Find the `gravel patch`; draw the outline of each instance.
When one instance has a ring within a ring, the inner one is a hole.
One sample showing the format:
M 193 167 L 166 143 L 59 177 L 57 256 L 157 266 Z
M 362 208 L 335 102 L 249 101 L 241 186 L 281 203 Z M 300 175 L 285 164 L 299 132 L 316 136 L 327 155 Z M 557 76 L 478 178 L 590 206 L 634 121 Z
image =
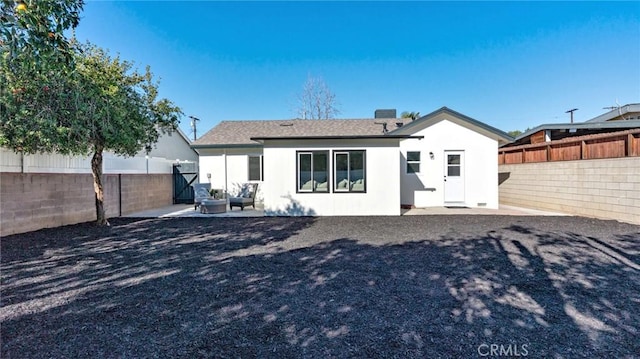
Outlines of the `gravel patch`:
M 1 290 L 0 327 L 2 358 L 154 358 L 275 358 L 298 357 L 467 358 L 496 356 L 562 358 L 597 357 L 633 358 L 640 352 L 640 226 L 576 217 L 451 216 L 276 218 L 172 218 L 160 219 L 114 218 L 109 229 L 80 224 L 1 238 Z

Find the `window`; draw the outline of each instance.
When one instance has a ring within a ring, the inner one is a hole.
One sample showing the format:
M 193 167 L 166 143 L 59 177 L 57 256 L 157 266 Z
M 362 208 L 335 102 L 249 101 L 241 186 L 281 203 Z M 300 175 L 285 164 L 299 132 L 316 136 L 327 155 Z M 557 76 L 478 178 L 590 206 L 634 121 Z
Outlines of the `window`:
M 365 151 L 360 150 L 356 151 L 334 151 L 334 192 L 365 192 Z
M 308 152 L 297 152 L 298 160 L 298 185 L 297 183 L 298 192 L 329 192 L 328 181 L 329 155 L 328 151 L 312 151 Z
M 416 173 L 420 173 L 420 167 L 421 153 L 418 151 L 408 151 L 407 154 L 407 164 L 406 173 L 409 174 Z
M 457 154 L 451 154 L 447 155 L 447 175 L 451 177 L 459 177 L 461 174 L 461 156 Z
M 263 156 L 248 156 L 248 181 L 263 181 Z

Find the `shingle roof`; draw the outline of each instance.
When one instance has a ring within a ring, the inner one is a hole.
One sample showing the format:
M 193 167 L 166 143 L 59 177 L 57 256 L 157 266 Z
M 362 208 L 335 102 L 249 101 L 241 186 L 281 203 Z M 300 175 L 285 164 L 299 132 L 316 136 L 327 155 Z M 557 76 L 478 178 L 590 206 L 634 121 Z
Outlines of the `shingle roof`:
M 350 119 L 328 120 L 302 120 L 298 119 L 290 120 L 235 121 L 222 121 L 193 143 L 193 147 L 209 147 L 233 145 L 258 145 L 255 141 L 251 140 L 252 137 L 299 137 L 336 136 L 370 136 L 383 134 L 383 127 L 382 123 L 386 123 L 387 128 L 390 132 L 397 127 L 396 122 L 409 123 L 412 119 L 378 119 Z

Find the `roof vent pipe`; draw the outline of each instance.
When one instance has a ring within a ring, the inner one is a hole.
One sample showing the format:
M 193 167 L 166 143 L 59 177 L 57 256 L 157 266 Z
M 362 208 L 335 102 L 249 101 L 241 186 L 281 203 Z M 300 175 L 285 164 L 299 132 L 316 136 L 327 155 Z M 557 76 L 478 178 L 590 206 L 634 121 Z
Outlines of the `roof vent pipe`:
M 385 134 L 389 132 L 389 131 L 387 127 L 387 123 L 385 122 L 374 122 L 374 124 L 377 124 L 382 125 L 382 133 Z

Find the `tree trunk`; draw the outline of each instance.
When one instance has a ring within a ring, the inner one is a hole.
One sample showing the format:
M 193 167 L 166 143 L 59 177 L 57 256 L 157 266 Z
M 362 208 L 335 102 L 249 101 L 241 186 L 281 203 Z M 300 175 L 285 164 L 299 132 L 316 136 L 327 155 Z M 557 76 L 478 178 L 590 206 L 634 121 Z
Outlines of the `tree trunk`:
M 103 150 L 104 149 L 102 145 L 96 145 L 94 148 L 94 153 L 91 162 L 92 172 L 94 181 L 95 201 L 97 219 L 96 224 L 100 226 L 108 226 L 109 224 L 107 220 L 106 215 L 104 208 L 104 191 L 102 181 Z

